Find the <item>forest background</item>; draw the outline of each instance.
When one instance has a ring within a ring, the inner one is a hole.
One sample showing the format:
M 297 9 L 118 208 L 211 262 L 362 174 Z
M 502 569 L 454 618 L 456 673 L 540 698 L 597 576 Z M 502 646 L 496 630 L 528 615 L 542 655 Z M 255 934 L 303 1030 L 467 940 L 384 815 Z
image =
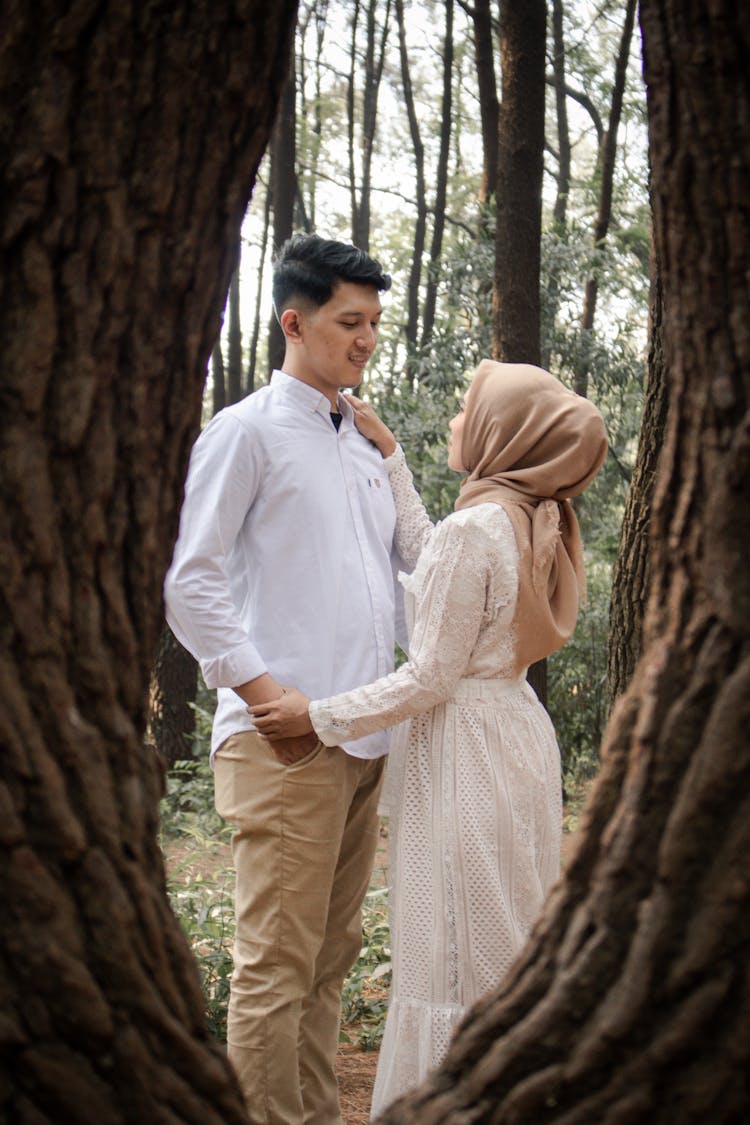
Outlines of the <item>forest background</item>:
M 221 336 L 213 351 L 204 404 L 204 419 L 264 383 L 283 352 L 270 301 L 270 275 L 273 250 L 296 229 L 354 242 L 380 259 L 392 276 L 378 347 L 359 392 L 370 398 L 399 436 L 427 507 L 436 520 L 450 512 L 460 481 L 445 465 L 447 423 L 477 361 L 493 353 L 494 182 L 497 153 L 488 151 L 486 119 L 499 111 L 498 28 L 491 4 L 430 0 L 318 0 L 300 5 L 292 70 L 271 144 L 262 164 L 243 228 Z M 541 257 L 540 357 L 529 356 L 595 402 L 605 417 L 612 451 L 604 471 L 578 508 L 587 551 L 588 596 L 573 640 L 549 661 L 547 702 L 559 735 L 569 785 L 593 774 L 609 705 L 608 665 L 609 599 L 623 513 L 637 448 L 648 346 L 649 230 L 645 104 L 633 4 L 555 1 L 551 6 L 548 33 Z M 170 762 L 205 753 L 195 742 L 194 703 L 211 708 L 191 660 L 166 632 L 157 661 L 151 722 L 152 737 Z
M 292 72 L 245 220 L 220 337 L 213 350 L 204 401 L 204 419 L 266 382 L 284 347 L 269 302 L 273 250 L 297 229 L 354 242 L 380 259 L 393 276 L 377 348 L 360 392 L 372 400 L 401 439 L 424 501 L 435 520 L 450 512 L 461 481 L 446 466 L 447 423 L 478 360 L 494 353 L 493 326 L 496 152 L 488 151 L 498 96 L 499 29 L 490 5 L 424 0 L 318 0 L 300 6 Z M 633 4 L 553 1 L 547 33 L 547 83 L 540 261 L 540 354 L 532 357 L 596 403 L 606 420 L 612 450 L 604 470 L 578 508 L 586 546 L 588 595 L 573 639 L 547 662 L 546 701 L 559 734 L 570 827 L 574 827 L 581 794 L 598 767 L 598 752 L 612 696 L 625 685 L 608 681 L 609 596 L 625 504 L 636 455 L 646 369 L 649 295 L 649 214 L 645 101 Z M 213 696 L 204 689 L 194 661 L 165 629 L 154 678 L 151 736 L 172 766 L 163 814 L 164 846 L 173 859 L 171 897 L 201 969 L 210 1026 L 220 1038 L 224 1031 L 233 928 L 227 832 L 213 812 L 210 770 L 206 766 Z M 346 987 L 343 1016 L 356 1022 L 358 1043 L 371 1047 L 381 1036 L 389 953 L 383 871 L 378 869 L 366 905 L 362 956 Z

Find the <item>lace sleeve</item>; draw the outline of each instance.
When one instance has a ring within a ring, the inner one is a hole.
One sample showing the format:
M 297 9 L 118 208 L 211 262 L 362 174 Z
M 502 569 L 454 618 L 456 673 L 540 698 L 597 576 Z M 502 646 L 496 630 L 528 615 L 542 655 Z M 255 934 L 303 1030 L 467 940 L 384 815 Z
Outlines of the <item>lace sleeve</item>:
M 433 525 L 429 517 L 413 482 L 413 476 L 408 466 L 403 450 L 400 445 L 389 457 L 384 459 L 384 465 L 388 474 L 396 508 L 397 518 L 395 541 L 396 549 L 405 566 L 410 569 L 414 567 L 423 547 L 433 530 Z
M 429 709 L 449 697 L 456 683 L 465 673 L 485 612 L 486 596 L 490 574 L 490 543 L 483 529 L 475 523 L 450 517 L 438 526 L 427 548 L 429 555 L 424 571 L 417 600 L 415 623 L 410 646 L 410 659 L 395 672 L 368 685 L 310 704 L 310 717 L 321 740 L 329 746 L 354 739 L 398 723 L 415 714 Z

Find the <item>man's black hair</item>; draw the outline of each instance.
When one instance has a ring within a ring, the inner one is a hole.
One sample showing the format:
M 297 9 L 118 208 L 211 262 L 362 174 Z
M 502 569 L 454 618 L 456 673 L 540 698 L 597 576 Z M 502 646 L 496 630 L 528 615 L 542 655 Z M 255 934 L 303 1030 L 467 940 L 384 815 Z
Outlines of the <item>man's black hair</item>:
M 337 284 L 347 282 L 373 286 L 379 291 L 387 291 L 391 285 L 391 276 L 385 272 L 379 262 L 360 249 L 349 244 L 323 238 L 313 234 L 297 233 L 282 245 L 274 258 L 272 296 L 277 318 L 291 302 L 291 298 L 301 298 L 319 308 L 330 299 Z

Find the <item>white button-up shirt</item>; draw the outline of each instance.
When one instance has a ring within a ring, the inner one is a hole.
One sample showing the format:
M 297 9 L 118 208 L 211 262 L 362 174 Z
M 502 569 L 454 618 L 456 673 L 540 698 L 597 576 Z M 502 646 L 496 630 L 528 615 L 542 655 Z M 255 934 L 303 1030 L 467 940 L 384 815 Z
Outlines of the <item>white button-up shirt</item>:
M 342 421 L 338 433 L 332 424 L 328 397 L 291 376 L 275 370 L 270 384 L 216 415 L 200 435 L 192 452 L 177 544 L 165 586 L 167 620 L 178 639 L 199 661 L 207 687 L 219 689 L 212 736 L 212 753 L 232 733 L 253 728 L 244 703 L 232 689 L 268 671 L 279 683 L 295 686 L 315 700 L 373 681 L 392 670 L 394 650 L 394 577 L 399 565 L 393 545 L 396 510 L 380 453 L 357 432 L 349 406 L 341 400 Z M 344 746 L 354 756 L 373 759 L 388 751 L 388 733 L 379 732 Z

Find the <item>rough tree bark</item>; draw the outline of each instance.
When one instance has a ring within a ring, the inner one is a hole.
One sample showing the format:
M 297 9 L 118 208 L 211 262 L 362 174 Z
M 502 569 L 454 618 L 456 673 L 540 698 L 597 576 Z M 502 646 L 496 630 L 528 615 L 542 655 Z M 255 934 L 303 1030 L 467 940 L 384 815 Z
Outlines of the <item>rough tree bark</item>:
M 147 730 L 147 736 L 162 756 L 167 766 L 173 766 L 177 760 L 191 759 L 193 755 L 192 737 L 195 730 L 195 712 L 191 705 L 195 703 L 198 680 L 198 665 L 192 655 L 179 643 L 169 627 L 165 625 L 160 636 L 152 674 Z
M 663 341 L 663 301 L 660 274 L 652 251 L 650 310 L 650 344 L 647 373 L 647 382 L 637 456 L 620 534 L 618 554 L 613 573 L 608 650 L 608 679 L 610 703 L 623 693 L 629 683 L 642 650 L 642 630 L 649 589 L 649 532 L 656 468 L 666 428 L 667 394 L 665 379 Z
M 260 0 L 123 4 L 41 0 L 4 6 L 0 58 L 0 357 L 0 702 L 0 991 L 0 1119 L 19 1125 L 130 1125 L 134 1122 L 239 1123 L 247 1119 L 223 1052 L 207 1035 L 196 968 L 167 901 L 162 858 L 156 840 L 160 775 L 157 756 L 143 746 L 149 676 L 161 622 L 161 585 L 174 540 L 187 457 L 197 432 L 207 360 L 217 334 L 241 222 L 289 61 L 296 4 L 287 0 L 269 6 Z
M 544 131 L 546 17 L 546 0 L 504 0 L 500 16 L 502 91 L 499 118 L 499 141 L 493 308 L 493 331 L 495 358 L 508 362 L 540 363 L 540 255 Z
M 540 278 L 542 192 L 544 135 L 546 15 L 546 0 L 503 0 L 500 19 L 502 90 L 499 118 L 497 209 L 493 295 L 493 357 L 506 362 L 541 363 Z M 547 661 L 539 661 L 529 669 L 528 679 L 542 702 L 547 698 Z
M 652 587 L 644 626 L 645 648 L 629 688 L 616 705 L 603 748 L 603 766 L 584 818 L 582 839 L 515 969 L 502 987 L 471 1012 L 440 1071 L 382 1118 L 387 1123 L 519 1122 L 612 1125 L 619 1123 L 739 1125 L 750 1118 L 750 882 L 747 869 L 750 833 L 750 523 L 745 516 L 750 465 L 750 243 L 750 69 L 750 8 L 730 0 L 716 0 L 709 14 L 687 0 L 641 0 L 656 246 L 662 273 L 668 422 L 657 474 L 652 527 Z

